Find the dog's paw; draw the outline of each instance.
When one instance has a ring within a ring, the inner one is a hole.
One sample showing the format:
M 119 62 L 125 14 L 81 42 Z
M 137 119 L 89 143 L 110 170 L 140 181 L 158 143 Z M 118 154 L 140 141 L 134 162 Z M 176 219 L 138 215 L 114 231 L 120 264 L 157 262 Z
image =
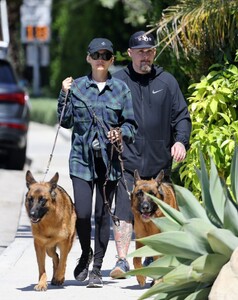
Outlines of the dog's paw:
M 140 286 L 143 287 L 145 286 L 146 281 L 146 277 L 141 275 L 137 275 L 136 278 L 137 276 L 137 280 Z
M 52 278 L 51 283 L 52 285 L 59 286 L 63 285 L 64 281 L 64 278 L 60 279 Z
M 43 284 L 41 283 L 37 283 L 39 284 L 35 285 L 34 290 L 39 291 L 46 291 L 47 289 L 47 283 Z
M 164 281 L 163 280 L 162 278 L 156 280 L 155 278 L 151 283 L 151 286 L 158 284 Z

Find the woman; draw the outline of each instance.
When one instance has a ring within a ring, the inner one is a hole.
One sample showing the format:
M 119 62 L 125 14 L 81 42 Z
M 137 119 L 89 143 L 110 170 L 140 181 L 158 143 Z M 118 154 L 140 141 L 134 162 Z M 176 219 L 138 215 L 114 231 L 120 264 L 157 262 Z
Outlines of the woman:
M 101 271 L 103 260 L 108 244 L 110 232 L 110 215 L 104 201 L 107 200 L 110 208 L 118 180 L 122 172 L 117 152 L 118 148 L 111 146 L 121 141 L 121 137 L 126 143 L 133 143 L 137 126 L 135 122 L 130 91 L 125 83 L 118 79 L 112 77 L 108 69 L 113 63 L 113 44 L 106 38 L 95 38 L 90 42 L 86 59 L 91 66 L 91 73 L 87 76 L 80 77 L 73 81 L 71 77 L 66 78 L 62 83 L 58 104 L 58 115 L 61 120 L 61 126 L 67 128 L 73 128 L 72 137 L 72 143 L 69 161 L 70 175 L 73 185 L 75 206 L 77 215 L 76 228 L 82 251 L 81 257 L 74 271 L 75 280 L 83 281 L 87 278 L 89 266 L 93 259 L 93 268 L 89 275 L 89 282 L 87 287 L 103 287 Z M 95 235 L 94 256 L 91 246 L 91 225 L 92 205 L 94 186 L 96 191 L 95 208 Z M 107 188 L 104 196 L 103 189 L 104 184 Z M 67 101 L 64 109 L 65 97 Z

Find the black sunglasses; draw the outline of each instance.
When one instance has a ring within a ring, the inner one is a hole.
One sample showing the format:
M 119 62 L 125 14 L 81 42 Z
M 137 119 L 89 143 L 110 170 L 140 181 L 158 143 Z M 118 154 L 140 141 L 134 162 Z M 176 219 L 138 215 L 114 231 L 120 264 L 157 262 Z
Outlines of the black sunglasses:
M 112 53 L 108 52 L 98 53 L 100 52 L 95 52 L 91 54 L 90 53 L 90 57 L 94 60 L 97 60 L 101 59 L 105 61 L 109 61 L 112 57 L 113 56 Z

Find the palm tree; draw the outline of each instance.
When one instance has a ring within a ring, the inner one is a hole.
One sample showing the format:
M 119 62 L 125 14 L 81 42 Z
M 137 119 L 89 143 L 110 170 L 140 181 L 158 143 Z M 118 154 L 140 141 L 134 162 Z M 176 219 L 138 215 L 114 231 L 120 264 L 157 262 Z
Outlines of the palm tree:
M 222 61 L 225 55 L 227 59 L 231 61 L 235 56 L 235 52 L 238 47 L 238 0 L 180 0 L 178 4 L 170 6 L 163 10 L 161 19 L 157 23 L 152 25 L 152 31 L 156 30 L 157 34 L 160 53 L 164 51 L 168 47 L 170 46 L 178 59 L 181 55 L 191 60 L 201 62 L 197 65 L 198 79 L 206 71 L 211 64 Z

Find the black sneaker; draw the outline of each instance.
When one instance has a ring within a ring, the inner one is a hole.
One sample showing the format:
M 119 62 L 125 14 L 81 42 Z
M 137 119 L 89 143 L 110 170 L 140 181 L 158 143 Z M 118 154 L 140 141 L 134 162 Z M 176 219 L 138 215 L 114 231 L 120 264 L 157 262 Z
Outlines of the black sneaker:
M 117 261 L 115 266 L 110 273 L 110 276 L 115 279 L 124 279 L 128 277 L 124 274 L 130 270 L 129 265 L 126 259 L 122 259 L 122 258 Z
M 94 269 L 90 272 L 89 277 L 89 281 L 87 287 L 88 288 L 101 288 L 103 287 L 103 283 L 102 278 L 101 271 L 97 269 Z
M 93 251 L 91 247 L 89 253 L 86 257 L 86 255 L 81 255 L 81 256 L 76 267 L 74 271 L 74 275 L 75 279 L 82 282 L 83 281 L 87 278 L 88 274 L 88 270 L 89 266 L 92 261 L 93 257 Z

